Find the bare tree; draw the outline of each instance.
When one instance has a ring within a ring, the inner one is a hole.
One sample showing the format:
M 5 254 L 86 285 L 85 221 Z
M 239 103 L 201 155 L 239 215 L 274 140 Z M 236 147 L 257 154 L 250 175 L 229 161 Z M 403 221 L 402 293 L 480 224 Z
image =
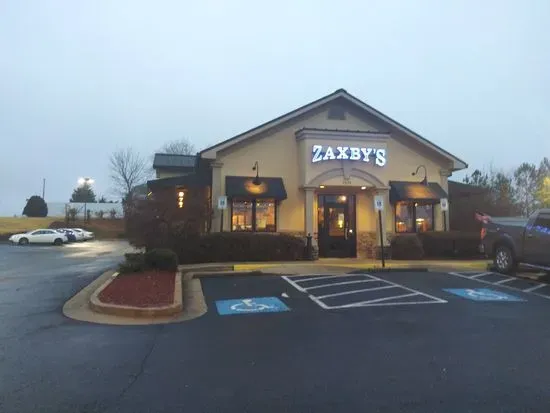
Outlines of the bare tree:
M 134 190 L 136 186 L 144 183 L 150 176 L 150 170 L 147 161 L 138 153 L 131 148 L 117 150 L 111 155 L 109 164 L 110 168 L 110 175 L 116 190 L 124 199 L 128 200 L 132 199 Z
M 159 152 L 168 154 L 191 155 L 195 154 L 196 150 L 193 144 L 189 140 L 185 139 L 180 139 L 182 140 L 177 140 L 168 142 L 163 145 Z

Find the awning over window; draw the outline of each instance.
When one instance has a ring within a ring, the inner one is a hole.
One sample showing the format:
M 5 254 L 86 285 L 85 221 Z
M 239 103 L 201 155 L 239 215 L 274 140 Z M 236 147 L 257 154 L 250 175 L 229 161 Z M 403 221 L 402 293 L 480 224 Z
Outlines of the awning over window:
M 230 176 L 226 176 L 226 195 L 230 197 L 257 198 L 273 198 L 276 200 L 283 200 L 287 198 L 287 195 L 282 178 L 272 177 L 260 177 L 260 185 L 254 185 L 254 177 Z
M 428 185 L 424 185 L 423 183 L 416 182 L 394 181 L 390 181 L 390 202 L 395 203 L 399 201 L 421 201 L 438 203 L 441 198 L 448 198 L 448 195 L 438 183 L 428 183 Z

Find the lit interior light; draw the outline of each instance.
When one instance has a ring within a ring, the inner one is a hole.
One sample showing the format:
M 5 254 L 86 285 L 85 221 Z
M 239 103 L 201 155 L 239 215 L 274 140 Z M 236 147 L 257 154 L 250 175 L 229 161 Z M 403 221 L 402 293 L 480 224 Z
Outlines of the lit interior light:
M 361 190 L 364 190 L 368 187 L 364 186 L 363 186 L 362 185 Z
M 320 185 L 319 187 L 320 189 L 324 189 L 325 187 L 325 185 Z

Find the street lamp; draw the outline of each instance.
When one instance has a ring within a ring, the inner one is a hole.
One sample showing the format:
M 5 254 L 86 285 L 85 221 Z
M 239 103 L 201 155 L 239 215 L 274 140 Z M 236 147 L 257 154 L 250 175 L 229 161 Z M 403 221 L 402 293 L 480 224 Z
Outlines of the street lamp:
M 83 185 L 91 186 L 94 182 L 95 181 L 91 178 L 87 177 L 82 177 L 78 179 L 78 183 L 80 187 L 85 186 Z M 87 222 L 87 203 L 85 199 L 84 206 L 84 221 Z
M 424 177 L 421 183 L 427 186 L 428 185 L 427 174 L 427 170 L 425 166 L 423 165 L 419 165 L 416 170 L 416 171 L 411 174 L 413 176 L 417 175 L 420 168 L 423 168 L 424 170 Z

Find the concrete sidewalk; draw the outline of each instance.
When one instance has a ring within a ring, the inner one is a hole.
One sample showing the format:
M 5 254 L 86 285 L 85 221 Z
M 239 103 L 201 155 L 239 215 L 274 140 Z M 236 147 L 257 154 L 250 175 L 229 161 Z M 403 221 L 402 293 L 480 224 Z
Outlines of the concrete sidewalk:
M 259 262 L 221 263 L 211 263 L 191 265 L 181 265 L 180 268 L 183 272 L 192 271 L 256 271 L 276 273 L 292 273 L 296 274 L 305 273 L 344 272 L 351 270 L 364 269 L 372 270 L 375 269 L 382 269 L 382 265 L 381 260 L 345 258 L 340 259 L 336 258 L 325 258 L 314 261 Z M 407 261 L 387 260 L 385 268 L 398 269 L 409 268 L 413 269 L 426 268 L 430 270 L 445 271 L 482 271 L 487 269 L 488 260 L 421 260 Z

